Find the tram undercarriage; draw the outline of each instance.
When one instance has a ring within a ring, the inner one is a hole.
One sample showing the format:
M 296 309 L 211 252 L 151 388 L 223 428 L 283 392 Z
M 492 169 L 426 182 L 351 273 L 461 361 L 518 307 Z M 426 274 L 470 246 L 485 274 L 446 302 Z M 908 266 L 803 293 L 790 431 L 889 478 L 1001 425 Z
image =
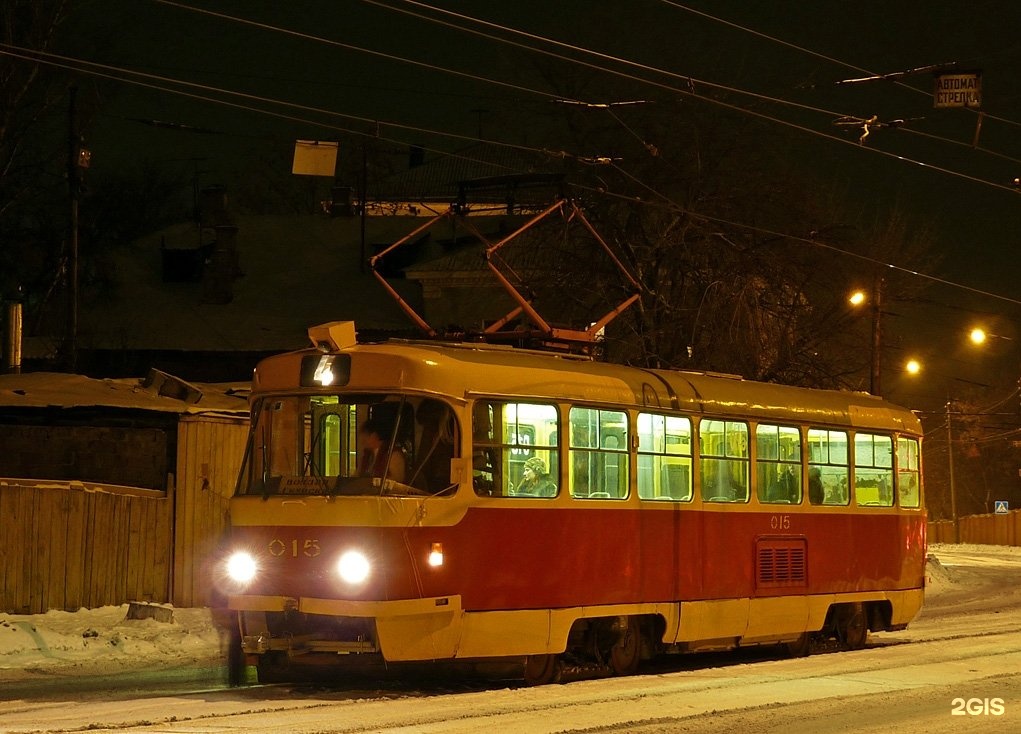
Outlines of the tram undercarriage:
M 860 649 L 866 644 L 869 631 L 882 631 L 903 628 L 903 624 L 892 624 L 893 606 L 889 601 L 851 602 L 832 603 L 826 610 L 825 620 L 819 630 L 752 637 L 728 636 L 679 642 L 663 642 L 669 623 L 661 614 L 615 615 L 573 619 L 562 651 L 528 654 L 460 657 L 455 653 L 428 661 L 429 666 L 440 662 L 454 667 L 522 678 L 531 685 L 634 674 L 642 663 L 661 655 L 722 651 L 749 647 L 780 646 L 793 658 L 815 653 Z M 386 660 L 374 619 L 365 617 L 344 617 L 306 613 L 291 609 L 279 612 L 241 612 L 240 649 L 246 664 L 257 666 L 260 682 L 292 681 L 321 675 L 330 669 L 367 674 L 414 668 L 426 661 Z M 508 630 L 508 639 L 518 637 Z

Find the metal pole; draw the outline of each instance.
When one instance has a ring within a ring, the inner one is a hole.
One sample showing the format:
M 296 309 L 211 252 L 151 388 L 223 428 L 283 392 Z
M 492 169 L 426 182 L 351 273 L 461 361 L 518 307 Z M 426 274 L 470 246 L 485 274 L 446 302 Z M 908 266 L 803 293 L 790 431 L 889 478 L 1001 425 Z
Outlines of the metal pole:
M 79 165 L 80 145 L 80 135 L 76 104 L 77 86 L 73 84 L 70 89 L 70 97 L 68 117 L 68 166 L 67 170 L 69 190 L 69 225 L 67 279 L 68 288 L 67 299 L 67 331 L 66 358 L 69 371 L 74 373 L 77 363 L 78 309 L 78 214 L 81 182 Z
M 955 485 L 954 478 L 953 451 L 951 420 L 951 402 L 948 398 L 946 405 L 947 426 L 949 486 L 951 506 L 951 518 L 953 525 L 953 543 L 959 543 L 959 535 Z
M 5 371 L 10 374 L 17 374 L 21 373 L 22 351 L 22 304 L 18 302 L 13 302 L 8 304 L 6 311 L 6 337 L 4 345 L 4 353 Z
M 360 244 L 359 271 L 364 273 L 366 268 L 367 253 L 366 232 L 366 222 L 367 212 L 366 208 L 367 188 L 367 144 L 363 140 L 362 149 L 360 199 Z
M 882 354 L 881 350 L 882 334 L 882 311 L 882 292 L 884 288 L 884 281 L 881 276 L 877 276 L 874 282 L 872 298 L 872 334 L 871 357 L 870 392 L 874 395 L 881 396 L 881 364 Z

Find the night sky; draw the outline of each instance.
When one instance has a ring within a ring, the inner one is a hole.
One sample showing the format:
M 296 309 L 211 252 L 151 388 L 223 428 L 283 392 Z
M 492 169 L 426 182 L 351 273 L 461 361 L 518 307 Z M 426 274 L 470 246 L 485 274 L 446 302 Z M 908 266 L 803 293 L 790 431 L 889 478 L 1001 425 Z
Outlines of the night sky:
M 156 1 L 89 0 L 71 25 L 74 57 L 257 96 L 234 102 L 298 119 L 286 119 L 107 80 L 81 78 L 101 99 L 86 132 L 96 165 L 132 165 L 143 159 L 194 174 L 201 184 L 228 183 L 246 175 L 246 161 L 285 158 L 294 138 L 327 138 L 338 130 L 369 132 L 377 121 L 382 139 L 439 151 L 463 148 L 479 137 L 524 146 L 536 145 L 554 98 L 572 86 L 589 102 L 653 99 L 712 106 L 707 97 L 722 99 L 776 121 L 755 128 L 775 131 L 777 149 L 802 171 L 807 184 L 837 199 L 848 223 L 866 224 L 897 209 L 917 228 L 929 231 L 942 262 L 929 274 L 945 282 L 930 289 L 926 305 L 891 304 L 889 322 L 900 350 L 917 350 L 933 369 L 926 388 L 947 392 L 958 378 L 993 381 L 983 370 L 1018 366 L 1021 267 L 1016 251 L 1021 234 L 1021 195 L 1011 184 L 1021 170 L 1021 5 L 1011 0 L 983 2 L 748 2 L 741 0 L 676 3 L 665 0 L 579 0 L 498 2 L 307 0 L 297 2 L 193 0 L 184 4 L 277 28 L 258 27 Z M 973 110 L 933 110 L 931 73 L 920 73 L 884 81 L 837 86 L 834 81 L 952 62 L 961 70 L 982 70 L 984 113 L 978 149 L 973 147 L 978 116 Z M 996 333 L 1018 337 L 981 357 L 957 348 L 950 337 L 980 318 Z M 584 60 L 583 67 L 401 13 L 384 4 Z M 900 127 L 873 127 L 864 145 L 856 144 L 862 128 L 833 124 L 838 117 L 870 118 L 907 121 Z M 430 8 L 447 9 L 496 24 L 485 28 Z M 575 47 L 571 50 L 497 28 L 506 26 Z M 191 131 L 142 124 L 140 118 L 192 127 Z M 462 72 L 460 76 L 387 57 L 398 57 Z M 889 380 L 904 400 L 914 400 L 914 389 Z M 225 98 L 221 92 L 192 89 L 188 93 Z M 605 72 L 609 67 L 639 78 L 628 80 Z M 271 99 L 302 105 L 302 110 L 271 103 Z M 754 99 L 713 85 L 755 93 Z

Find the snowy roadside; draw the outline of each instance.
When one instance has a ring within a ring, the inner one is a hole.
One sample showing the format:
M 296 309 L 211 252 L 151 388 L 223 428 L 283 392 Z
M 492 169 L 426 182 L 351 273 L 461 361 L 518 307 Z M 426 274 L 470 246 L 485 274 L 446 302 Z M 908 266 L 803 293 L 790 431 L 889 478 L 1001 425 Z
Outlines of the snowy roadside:
M 15 615 L 0 613 L 0 682 L 79 676 L 101 676 L 145 670 L 218 666 L 224 664 L 226 644 L 223 631 L 217 625 L 211 610 L 203 608 L 162 608 L 172 612 L 172 621 L 164 622 L 152 618 L 128 620 L 129 604 L 70 612 L 55 610 L 36 615 Z
M 41 615 L 16 615 L 0 613 L 0 682 L 112 675 L 143 671 L 224 666 L 226 658 L 226 631 L 212 610 L 203 608 L 163 608 L 173 612 L 173 622 L 162 622 L 155 619 L 128 619 L 129 604 L 70 612 L 53 610 Z M 1021 568 L 1021 547 L 965 545 L 934 545 L 929 548 L 930 560 L 927 566 L 926 607 L 939 606 L 941 596 L 967 587 L 972 581 L 963 569 L 1001 561 Z

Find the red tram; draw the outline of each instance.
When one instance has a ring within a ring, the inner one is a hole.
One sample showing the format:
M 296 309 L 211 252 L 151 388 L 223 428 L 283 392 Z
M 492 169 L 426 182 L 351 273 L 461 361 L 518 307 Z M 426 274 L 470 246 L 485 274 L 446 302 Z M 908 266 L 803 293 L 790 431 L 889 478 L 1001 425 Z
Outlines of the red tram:
M 921 489 L 920 424 L 912 413 L 868 394 L 805 389 L 747 381 L 733 376 L 634 368 L 505 347 L 406 341 L 358 344 L 351 321 L 310 328 L 313 348 L 262 360 L 253 377 L 251 438 L 231 510 L 231 551 L 222 568 L 230 607 L 238 613 L 243 651 L 267 680 L 325 659 L 340 665 L 406 661 L 516 661 L 530 683 L 557 681 L 565 668 L 627 675 L 652 654 L 782 643 L 803 654 L 818 640 L 853 648 L 864 646 L 868 631 L 902 629 L 918 613 L 923 601 L 926 521 Z

